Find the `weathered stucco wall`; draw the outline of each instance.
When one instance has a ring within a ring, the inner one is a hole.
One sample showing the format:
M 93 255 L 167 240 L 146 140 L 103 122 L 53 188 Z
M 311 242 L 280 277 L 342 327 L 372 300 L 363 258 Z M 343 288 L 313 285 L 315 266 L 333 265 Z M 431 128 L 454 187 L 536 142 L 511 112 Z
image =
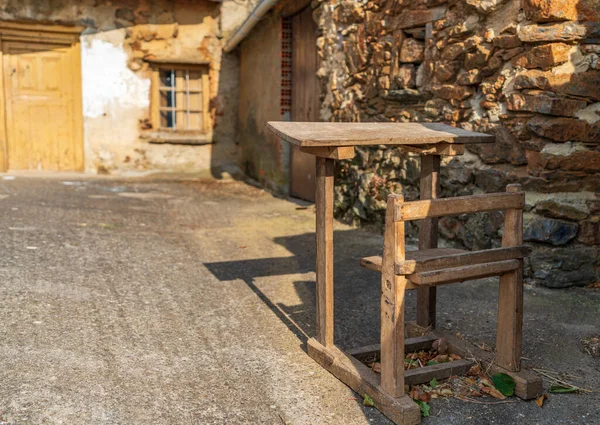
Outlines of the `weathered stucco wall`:
M 540 284 L 552 287 L 584 285 L 598 281 L 600 225 L 600 27 L 597 0 L 401 0 L 359 1 L 334 0 L 313 2 L 323 34 L 318 43 L 323 62 L 320 70 L 325 96 L 321 113 L 323 120 L 342 121 L 440 121 L 468 129 L 496 134 L 498 140 L 494 146 L 473 146 L 465 156 L 443 161 L 443 196 L 502 191 L 507 183 L 520 182 L 527 192 L 527 210 L 525 218 L 525 240 L 535 248 L 528 265 L 528 275 Z M 355 160 L 343 163 L 339 169 L 335 206 L 338 216 L 359 223 L 382 223 L 386 194 L 402 190 L 411 200 L 418 196 L 418 158 L 392 149 L 375 149 L 359 149 Z M 478 249 L 498 245 L 502 221 L 500 214 L 483 214 L 475 217 L 450 217 L 440 221 L 440 233 L 452 244 Z
M 281 120 L 281 17 L 273 12 L 267 15 L 242 43 L 240 47 L 240 110 L 239 127 L 240 163 L 243 170 L 249 175 L 271 188 L 280 191 L 288 187 L 288 177 L 287 168 L 290 154 L 280 140 L 267 130 L 266 123 L 273 120 Z
M 222 30 L 231 32 L 245 17 L 252 0 L 226 0 L 222 3 L 205 0 L 161 0 L 150 2 L 139 0 L 122 1 L 66 0 L 59 3 L 48 0 L 23 3 L 16 0 L 0 1 L 0 20 L 80 25 L 86 27 L 81 35 L 85 168 L 89 172 L 111 173 L 132 170 L 218 170 L 220 166 L 235 163 L 237 152 L 235 141 L 238 105 L 239 66 L 237 56 L 222 54 Z M 152 144 L 142 137 L 150 125 L 150 73 L 149 63 L 153 60 L 193 63 L 209 62 L 211 132 L 207 138 L 214 143 L 200 146 L 169 144 Z M 228 16 L 222 17 L 221 6 Z

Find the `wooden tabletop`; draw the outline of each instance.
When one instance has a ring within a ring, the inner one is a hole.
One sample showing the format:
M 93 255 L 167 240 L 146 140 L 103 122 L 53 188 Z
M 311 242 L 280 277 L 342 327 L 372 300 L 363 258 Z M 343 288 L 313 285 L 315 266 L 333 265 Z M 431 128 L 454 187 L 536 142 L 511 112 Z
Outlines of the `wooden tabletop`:
M 440 143 L 466 144 L 477 143 L 494 143 L 495 136 L 482 133 L 472 132 L 440 123 L 391 123 L 387 122 L 353 123 L 307 122 L 295 122 L 273 121 L 268 123 L 268 128 L 284 140 L 297 146 L 304 147 L 333 146 L 332 147 L 366 145 L 428 145 Z

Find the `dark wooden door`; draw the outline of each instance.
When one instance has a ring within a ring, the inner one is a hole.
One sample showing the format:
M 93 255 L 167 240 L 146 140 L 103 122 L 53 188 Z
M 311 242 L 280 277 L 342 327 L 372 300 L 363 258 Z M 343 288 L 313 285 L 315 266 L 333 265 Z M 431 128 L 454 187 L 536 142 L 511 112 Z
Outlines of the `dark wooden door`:
M 292 17 L 292 95 L 291 116 L 293 121 L 299 121 L 310 122 L 319 121 L 320 97 L 320 86 L 317 74 L 319 63 L 316 46 L 318 28 L 312 17 L 312 8 L 308 7 Z M 297 147 L 293 147 L 291 156 L 290 179 L 290 195 L 314 202 L 315 190 L 315 180 L 316 162 L 314 156 L 300 152 Z

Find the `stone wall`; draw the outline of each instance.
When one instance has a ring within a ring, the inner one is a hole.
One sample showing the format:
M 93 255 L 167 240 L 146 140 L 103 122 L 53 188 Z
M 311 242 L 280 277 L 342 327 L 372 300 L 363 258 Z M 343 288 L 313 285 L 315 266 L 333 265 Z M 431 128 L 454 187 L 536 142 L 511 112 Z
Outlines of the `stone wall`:
M 496 144 L 469 147 L 465 156 L 443 159 L 442 186 L 443 197 L 502 191 L 508 183 L 521 183 L 527 192 L 524 239 L 535 247 L 527 268 L 528 276 L 540 284 L 551 287 L 581 286 L 598 281 L 600 237 L 600 28 L 598 0 L 392 0 L 368 1 L 330 0 L 313 2 L 315 17 L 323 32 L 318 45 L 323 64 L 319 72 L 323 83 L 322 119 L 328 121 L 439 121 L 470 130 L 496 134 Z M 359 149 L 355 159 L 339 165 L 335 207 L 338 216 L 352 222 L 382 224 L 387 193 L 402 190 L 410 200 L 418 197 L 419 158 L 393 149 Z M 502 213 L 444 218 L 440 223 L 440 231 L 447 243 L 477 249 L 498 245 L 502 226 Z M 416 235 L 414 226 L 408 234 Z
M 221 2 L 206 0 L 159 0 L 150 2 L 143 0 L 67 0 L 59 2 L 48 0 L 32 1 L 0 0 L 0 19 L 4 21 L 68 25 L 78 25 L 84 27 L 81 37 L 85 171 L 95 173 L 115 173 L 152 170 L 214 171 L 234 165 L 237 153 L 236 138 L 239 85 L 239 67 L 237 55 L 222 54 L 223 37 L 231 33 L 246 17 L 255 0 L 225 0 Z M 151 61 L 173 62 L 194 64 L 209 62 L 211 131 L 207 135 L 205 145 L 157 144 L 148 142 L 147 133 L 151 131 L 150 112 Z

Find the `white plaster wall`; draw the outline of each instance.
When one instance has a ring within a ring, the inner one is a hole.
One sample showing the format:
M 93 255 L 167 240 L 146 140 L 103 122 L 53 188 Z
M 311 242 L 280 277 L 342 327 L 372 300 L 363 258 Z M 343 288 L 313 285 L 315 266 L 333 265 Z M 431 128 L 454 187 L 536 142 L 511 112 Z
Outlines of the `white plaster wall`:
M 124 50 L 123 45 L 125 34 L 124 30 L 115 30 L 82 37 L 82 83 L 84 135 L 85 171 L 90 172 L 118 169 L 138 143 L 139 131 L 139 120 L 145 116 L 149 107 L 150 91 L 150 79 L 142 78 L 131 71 L 127 66 L 127 54 Z
M 122 108 L 149 108 L 149 99 L 150 81 L 139 77 L 127 67 L 128 55 L 124 50 L 121 40 L 122 32 L 116 30 L 117 37 L 107 41 L 98 36 L 94 37 L 90 36 L 84 37 L 85 41 L 82 45 L 82 60 L 83 110 L 84 117 L 96 118 L 108 113 L 114 116 L 117 107 Z
M 128 68 L 129 54 L 125 41 L 125 30 L 113 30 L 106 32 L 82 36 L 82 83 L 84 134 L 85 171 L 90 173 L 105 172 L 117 174 L 134 170 L 143 171 L 162 170 L 185 171 L 197 171 L 208 170 L 220 165 L 235 162 L 236 149 L 233 143 L 234 134 L 227 134 L 226 140 L 220 140 L 218 145 L 190 146 L 186 145 L 152 144 L 140 138 L 140 121 L 149 118 L 151 84 L 150 73 L 135 72 Z M 220 76 L 217 71 L 211 80 L 215 94 L 222 91 L 217 86 Z M 236 80 L 231 82 L 234 89 L 237 85 L 237 73 L 226 76 Z M 220 50 L 215 56 L 220 58 Z M 227 100 L 237 102 L 237 98 Z M 237 62 L 230 65 L 237 67 Z

